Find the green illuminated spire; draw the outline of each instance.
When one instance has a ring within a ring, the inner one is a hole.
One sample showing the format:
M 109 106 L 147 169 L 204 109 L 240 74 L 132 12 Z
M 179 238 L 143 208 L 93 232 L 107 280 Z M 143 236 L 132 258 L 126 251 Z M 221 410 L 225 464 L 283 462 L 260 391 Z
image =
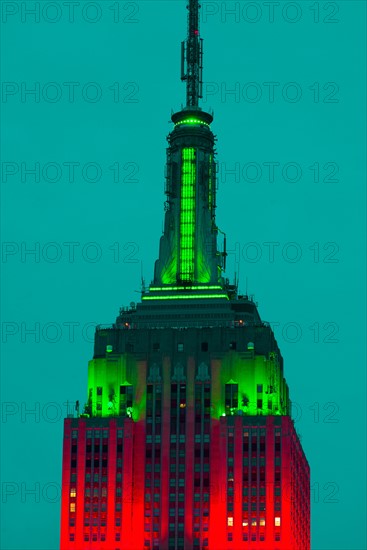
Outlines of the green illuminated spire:
M 160 387 L 164 404 L 169 402 L 171 383 L 181 382 L 187 386 L 193 414 L 194 406 L 195 384 L 210 383 L 210 406 L 208 412 L 213 420 L 228 416 L 289 415 L 291 406 L 286 381 L 283 374 L 283 361 L 271 327 L 262 321 L 252 298 L 238 293 L 236 285 L 231 285 L 223 279 L 225 252 L 218 252 L 217 241 L 218 229 L 215 222 L 216 188 L 215 139 L 210 127 L 213 117 L 198 106 L 201 82 L 201 40 L 198 35 L 198 0 L 189 0 L 189 33 L 182 55 L 188 66 L 183 78 L 187 82 L 187 106 L 171 116 L 174 127 L 168 136 L 164 230 L 160 240 L 159 257 L 155 264 L 154 281 L 147 290 L 143 289 L 141 302 L 122 308 L 113 327 L 97 327 L 93 360 L 89 363 L 88 386 L 88 400 L 85 409 L 85 416 L 106 418 L 118 416 L 131 418 L 135 422 L 144 421 L 150 394 L 146 391 L 154 384 Z
M 218 230 L 215 223 L 216 169 L 214 158 L 214 137 L 209 126 L 212 119 L 211 115 L 198 110 L 195 115 L 184 110 L 172 116 L 175 127 L 168 137 L 166 188 L 167 199 L 165 205 L 165 217 L 164 232 L 160 242 L 159 258 L 155 265 L 154 286 L 188 286 L 197 284 L 222 285 L 223 255 L 217 251 L 217 238 Z
M 166 195 L 164 232 L 160 242 L 159 258 L 155 264 L 154 286 L 187 287 L 193 285 L 223 285 L 222 275 L 224 254 L 219 253 L 217 249 L 217 239 L 218 229 L 215 223 L 216 193 L 216 170 L 214 145 L 215 139 L 210 127 L 213 118 L 211 114 L 202 111 L 198 104 L 202 86 L 202 40 L 199 36 L 199 0 L 188 0 L 188 38 L 182 44 L 182 70 L 181 79 L 186 81 L 187 91 L 186 107 L 172 116 L 174 128 L 168 137 L 169 146 L 167 152 Z

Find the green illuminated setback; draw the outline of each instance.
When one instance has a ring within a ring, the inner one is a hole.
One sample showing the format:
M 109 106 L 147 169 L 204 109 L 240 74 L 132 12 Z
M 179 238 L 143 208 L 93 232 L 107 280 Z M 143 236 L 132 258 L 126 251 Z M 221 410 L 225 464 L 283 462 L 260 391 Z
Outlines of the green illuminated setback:
M 211 359 L 211 368 L 213 379 L 218 376 L 217 383 L 212 383 L 211 396 L 211 418 L 219 418 L 224 415 L 290 415 L 290 405 L 287 385 L 276 354 L 272 352 L 268 357 L 256 354 L 256 344 L 255 349 L 248 352 L 229 351 L 220 358 Z M 136 422 L 145 416 L 146 394 L 145 361 L 138 361 L 131 354 L 125 353 L 116 355 L 109 352 L 106 345 L 106 357 L 96 358 L 89 362 L 88 377 L 88 388 L 89 394 L 85 413 L 93 417 L 125 416 L 130 417 Z M 163 379 L 171 379 L 172 373 L 169 365 L 162 370 Z
M 180 224 L 180 264 L 179 269 L 181 281 L 190 281 L 194 279 L 195 273 L 194 253 L 195 241 L 195 211 L 196 203 L 195 199 L 196 191 L 196 156 L 194 148 L 183 148 L 182 153 L 181 184 Z
M 123 354 L 113 355 L 107 348 L 113 346 L 106 346 L 106 358 L 96 358 L 90 361 L 88 367 L 88 398 L 85 413 L 92 417 L 126 416 L 131 418 L 136 421 L 142 418 L 145 413 L 146 395 L 145 382 L 139 374 L 139 366 L 138 362 L 127 354 Z
M 220 384 L 213 388 L 212 400 L 213 404 L 213 417 L 218 418 L 224 415 L 234 415 L 243 414 L 252 416 L 263 415 L 286 415 L 290 413 L 290 409 L 288 393 L 288 387 L 282 373 L 279 363 L 275 354 L 270 354 L 270 358 L 260 355 L 255 355 L 251 358 L 244 357 L 241 353 L 231 352 L 224 356 L 220 368 Z

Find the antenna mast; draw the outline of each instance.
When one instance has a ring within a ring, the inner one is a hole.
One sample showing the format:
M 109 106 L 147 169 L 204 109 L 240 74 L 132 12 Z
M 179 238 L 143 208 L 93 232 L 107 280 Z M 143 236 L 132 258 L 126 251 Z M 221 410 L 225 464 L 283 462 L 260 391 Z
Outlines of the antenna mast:
M 187 93 L 186 98 L 186 107 L 194 107 L 198 108 L 199 98 L 202 98 L 202 82 L 203 60 L 203 40 L 199 36 L 199 11 L 200 7 L 199 0 L 188 0 L 188 35 L 186 40 L 181 43 L 181 80 L 186 82 Z

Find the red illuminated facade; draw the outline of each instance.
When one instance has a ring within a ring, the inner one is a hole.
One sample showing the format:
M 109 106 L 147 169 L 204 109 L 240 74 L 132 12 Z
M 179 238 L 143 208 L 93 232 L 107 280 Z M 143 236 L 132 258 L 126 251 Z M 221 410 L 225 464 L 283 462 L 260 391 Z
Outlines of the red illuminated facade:
M 182 78 L 187 83 L 187 105 L 172 117 L 174 128 L 168 136 L 165 223 L 152 283 L 142 290 L 141 302 L 122 308 L 114 324 L 96 329 L 93 359 L 89 362 L 87 400 L 83 411 L 65 418 L 63 450 L 61 532 L 60 550 L 310 550 L 310 471 L 291 417 L 291 403 L 283 369 L 283 359 L 270 325 L 261 319 L 255 302 L 224 278 L 226 246 L 220 252 L 217 242 L 219 230 L 215 222 L 216 190 L 215 138 L 209 127 L 214 117 L 197 106 L 201 96 L 202 42 L 199 36 L 199 0 L 188 0 L 188 37 L 182 47 Z
M 147 386 L 152 397 L 146 421 L 136 422 L 129 418 L 101 419 L 66 419 L 64 437 L 61 549 L 91 549 L 126 550 L 155 548 L 163 550 L 205 548 L 216 550 L 262 549 L 267 550 L 310 550 L 310 512 L 309 469 L 291 419 L 287 416 L 248 417 L 240 416 L 221 417 L 217 422 L 210 419 L 210 414 L 200 413 L 200 420 L 195 422 L 198 407 L 205 408 L 204 403 L 210 394 L 210 384 L 196 384 L 196 400 L 190 399 L 186 407 L 177 409 L 176 424 L 178 433 L 173 438 L 169 428 L 173 419 L 168 409 L 164 414 L 160 384 Z M 171 401 L 175 402 L 177 387 L 174 383 Z M 146 422 L 155 408 L 155 422 Z

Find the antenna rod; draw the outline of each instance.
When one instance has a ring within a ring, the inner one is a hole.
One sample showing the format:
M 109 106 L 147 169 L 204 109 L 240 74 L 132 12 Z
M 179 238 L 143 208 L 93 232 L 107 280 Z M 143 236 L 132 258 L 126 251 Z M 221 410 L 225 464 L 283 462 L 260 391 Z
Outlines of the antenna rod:
M 181 81 L 186 80 L 186 86 L 187 90 L 186 103 L 186 107 L 198 107 L 199 103 L 199 98 L 202 98 L 202 81 L 203 59 L 203 41 L 199 35 L 199 13 L 200 5 L 198 0 L 188 0 L 187 8 L 188 10 L 188 34 L 187 38 L 181 45 Z

